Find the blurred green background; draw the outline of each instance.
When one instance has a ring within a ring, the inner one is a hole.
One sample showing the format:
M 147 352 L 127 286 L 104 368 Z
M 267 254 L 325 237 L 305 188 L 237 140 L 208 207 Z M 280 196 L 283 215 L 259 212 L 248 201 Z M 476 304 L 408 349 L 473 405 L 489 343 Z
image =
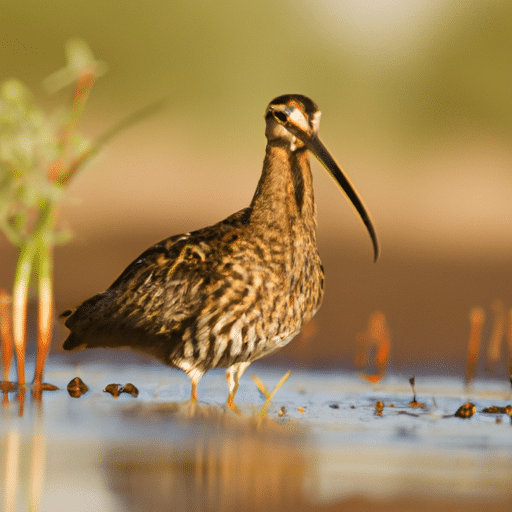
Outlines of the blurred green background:
M 199 1 L 89 2 L 21 0 L 0 5 L 0 82 L 13 76 L 25 82 L 49 111 L 60 99 L 45 94 L 40 82 L 64 64 L 64 44 L 69 38 L 82 37 L 110 70 L 94 86 L 81 131 L 92 138 L 134 110 L 165 96 L 168 108 L 120 135 L 70 187 L 72 198 L 61 210 L 60 223 L 75 230 L 75 240 L 56 252 L 56 299 L 58 308 L 65 309 L 108 287 L 122 269 L 149 245 L 168 236 L 211 224 L 249 204 L 261 170 L 265 147 L 263 112 L 269 101 L 280 94 L 296 92 L 308 95 L 323 109 L 321 137 L 354 182 L 372 213 L 382 247 L 382 259 L 374 266 L 370 242 L 361 223 L 319 164 L 313 163 L 319 222 L 319 244 L 327 272 L 325 304 L 305 335 L 272 357 L 275 362 L 322 367 L 351 366 L 358 333 L 364 330 L 371 312 L 381 309 L 386 315 L 393 345 L 391 362 L 397 370 L 460 372 L 465 358 L 471 306 L 480 305 L 489 313 L 483 336 L 488 339 L 492 327 L 491 302 L 499 298 L 506 309 L 512 307 L 511 270 L 512 228 L 512 2 L 506 1 L 405 0 L 366 2 L 355 0 L 259 2 Z M 0 286 L 11 288 L 16 251 L 0 238 Z M 58 327 L 53 344 L 58 349 L 66 331 Z M 504 366 L 485 365 L 487 370 L 501 375 Z

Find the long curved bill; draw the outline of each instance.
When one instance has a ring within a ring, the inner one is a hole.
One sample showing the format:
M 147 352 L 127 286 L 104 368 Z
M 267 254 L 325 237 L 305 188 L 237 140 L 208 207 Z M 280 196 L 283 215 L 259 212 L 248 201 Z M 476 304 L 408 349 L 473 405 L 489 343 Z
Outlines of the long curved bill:
M 373 243 L 374 255 L 374 261 L 378 260 L 379 252 L 379 248 L 376 233 L 368 212 L 360 196 L 348 178 L 321 141 L 315 134 L 311 138 L 305 141 L 306 146 L 322 164 L 327 170 L 349 199 L 356 210 L 367 229 Z

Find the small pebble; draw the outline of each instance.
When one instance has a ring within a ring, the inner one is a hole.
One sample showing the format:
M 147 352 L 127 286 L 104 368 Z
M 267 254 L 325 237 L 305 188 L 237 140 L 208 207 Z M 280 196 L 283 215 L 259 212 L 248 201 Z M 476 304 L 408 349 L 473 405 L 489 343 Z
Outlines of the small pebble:
M 507 405 L 506 407 L 505 405 L 505 410 L 506 414 L 510 417 L 510 423 L 512 426 L 512 405 Z
M 455 416 L 461 418 L 467 419 L 472 417 L 475 413 L 476 412 L 476 408 L 474 404 L 470 402 L 467 402 L 457 409 L 457 410 L 454 415 Z
M 339 405 L 335 403 L 333 404 L 329 404 L 329 407 L 333 409 L 339 409 Z
M 76 377 L 68 383 L 67 388 L 68 392 L 71 397 L 78 398 L 82 395 L 86 393 L 89 389 L 85 383 L 78 377 Z
M 381 401 L 377 401 L 375 404 L 375 411 L 378 416 L 382 416 L 382 415 L 384 408 L 384 403 Z
M 506 414 L 506 412 L 505 407 L 495 406 L 491 406 L 487 408 L 485 408 L 481 411 L 482 413 L 499 414 Z
M 111 383 L 106 386 L 103 391 L 106 392 L 110 393 L 114 398 L 118 398 L 120 394 L 123 390 L 122 386 L 119 384 Z
M 120 392 L 129 394 L 133 396 L 133 397 L 137 397 L 139 393 L 139 390 L 131 383 L 127 383 L 121 388 Z
M 278 417 L 283 417 L 286 413 L 286 407 L 284 406 L 283 405 L 280 409 L 279 414 L 278 412 Z
M 297 409 L 300 413 L 304 413 L 305 411 L 306 410 L 302 407 L 298 407 Z

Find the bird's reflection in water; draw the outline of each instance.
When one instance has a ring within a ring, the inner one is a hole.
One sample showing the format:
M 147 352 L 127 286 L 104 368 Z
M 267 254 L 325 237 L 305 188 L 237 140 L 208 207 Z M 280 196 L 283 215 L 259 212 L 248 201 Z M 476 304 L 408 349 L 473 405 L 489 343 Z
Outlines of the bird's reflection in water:
M 307 456 L 307 436 L 276 424 L 265 423 L 261 429 L 256 429 L 253 418 L 245 419 L 233 418 L 233 426 L 221 411 L 216 417 L 191 424 L 196 433 L 191 441 L 180 445 L 159 443 L 124 446 L 119 446 L 109 451 L 103 462 L 110 489 L 122 499 L 129 510 L 254 510 L 258 511 L 277 510 L 306 510 L 306 487 L 311 479 L 306 462 Z

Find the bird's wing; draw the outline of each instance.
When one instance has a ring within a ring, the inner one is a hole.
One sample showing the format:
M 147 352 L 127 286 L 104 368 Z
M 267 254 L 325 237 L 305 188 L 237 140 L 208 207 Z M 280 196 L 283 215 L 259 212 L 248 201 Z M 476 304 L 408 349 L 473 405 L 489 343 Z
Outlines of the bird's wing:
M 171 329 L 185 319 L 194 315 L 201 305 L 205 287 L 215 269 L 215 247 L 203 241 L 201 236 L 185 234 L 167 239 L 148 249 L 127 267 L 105 293 L 112 301 L 116 308 L 112 313 L 115 320 L 124 324 L 134 324 L 156 332 Z
M 250 208 L 245 208 L 214 225 L 195 231 L 170 237 L 154 245 L 145 251 L 126 268 L 109 288 L 109 290 L 116 290 L 127 286 L 131 289 L 141 286 L 145 280 L 152 274 L 161 276 L 162 270 L 166 273 L 165 281 L 169 284 L 174 282 L 177 286 L 183 278 L 194 283 L 199 268 L 206 272 L 211 268 L 219 254 L 218 248 L 222 245 L 221 240 L 247 223 L 250 216 Z
M 66 311 L 62 316 L 66 317 L 65 325 L 71 330 L 77 341 L 84 340 L 91 346 L 98 346 L 100 337 L 102 346 L 112 346 L 113 338 L 117 338 L 116 345 L 122 346 L 122 338 L 134 336 L 150 339 L 154 336 L 167 336 L 171 333 L 178 335 L 188 322 L 193 322 L 216 282 L 224 280 L 225 276 L 219 274 L 219 262 L 222 258 L 223 239 L 227 240 L 241 230 L 247 215 L 247 209 L 236 213 L 218 224 L 192 232 L 171 237 L 160 242 L 147 249 L 126 268 L 105 292 L 95 295 L 80 305 L 74 312 Z

